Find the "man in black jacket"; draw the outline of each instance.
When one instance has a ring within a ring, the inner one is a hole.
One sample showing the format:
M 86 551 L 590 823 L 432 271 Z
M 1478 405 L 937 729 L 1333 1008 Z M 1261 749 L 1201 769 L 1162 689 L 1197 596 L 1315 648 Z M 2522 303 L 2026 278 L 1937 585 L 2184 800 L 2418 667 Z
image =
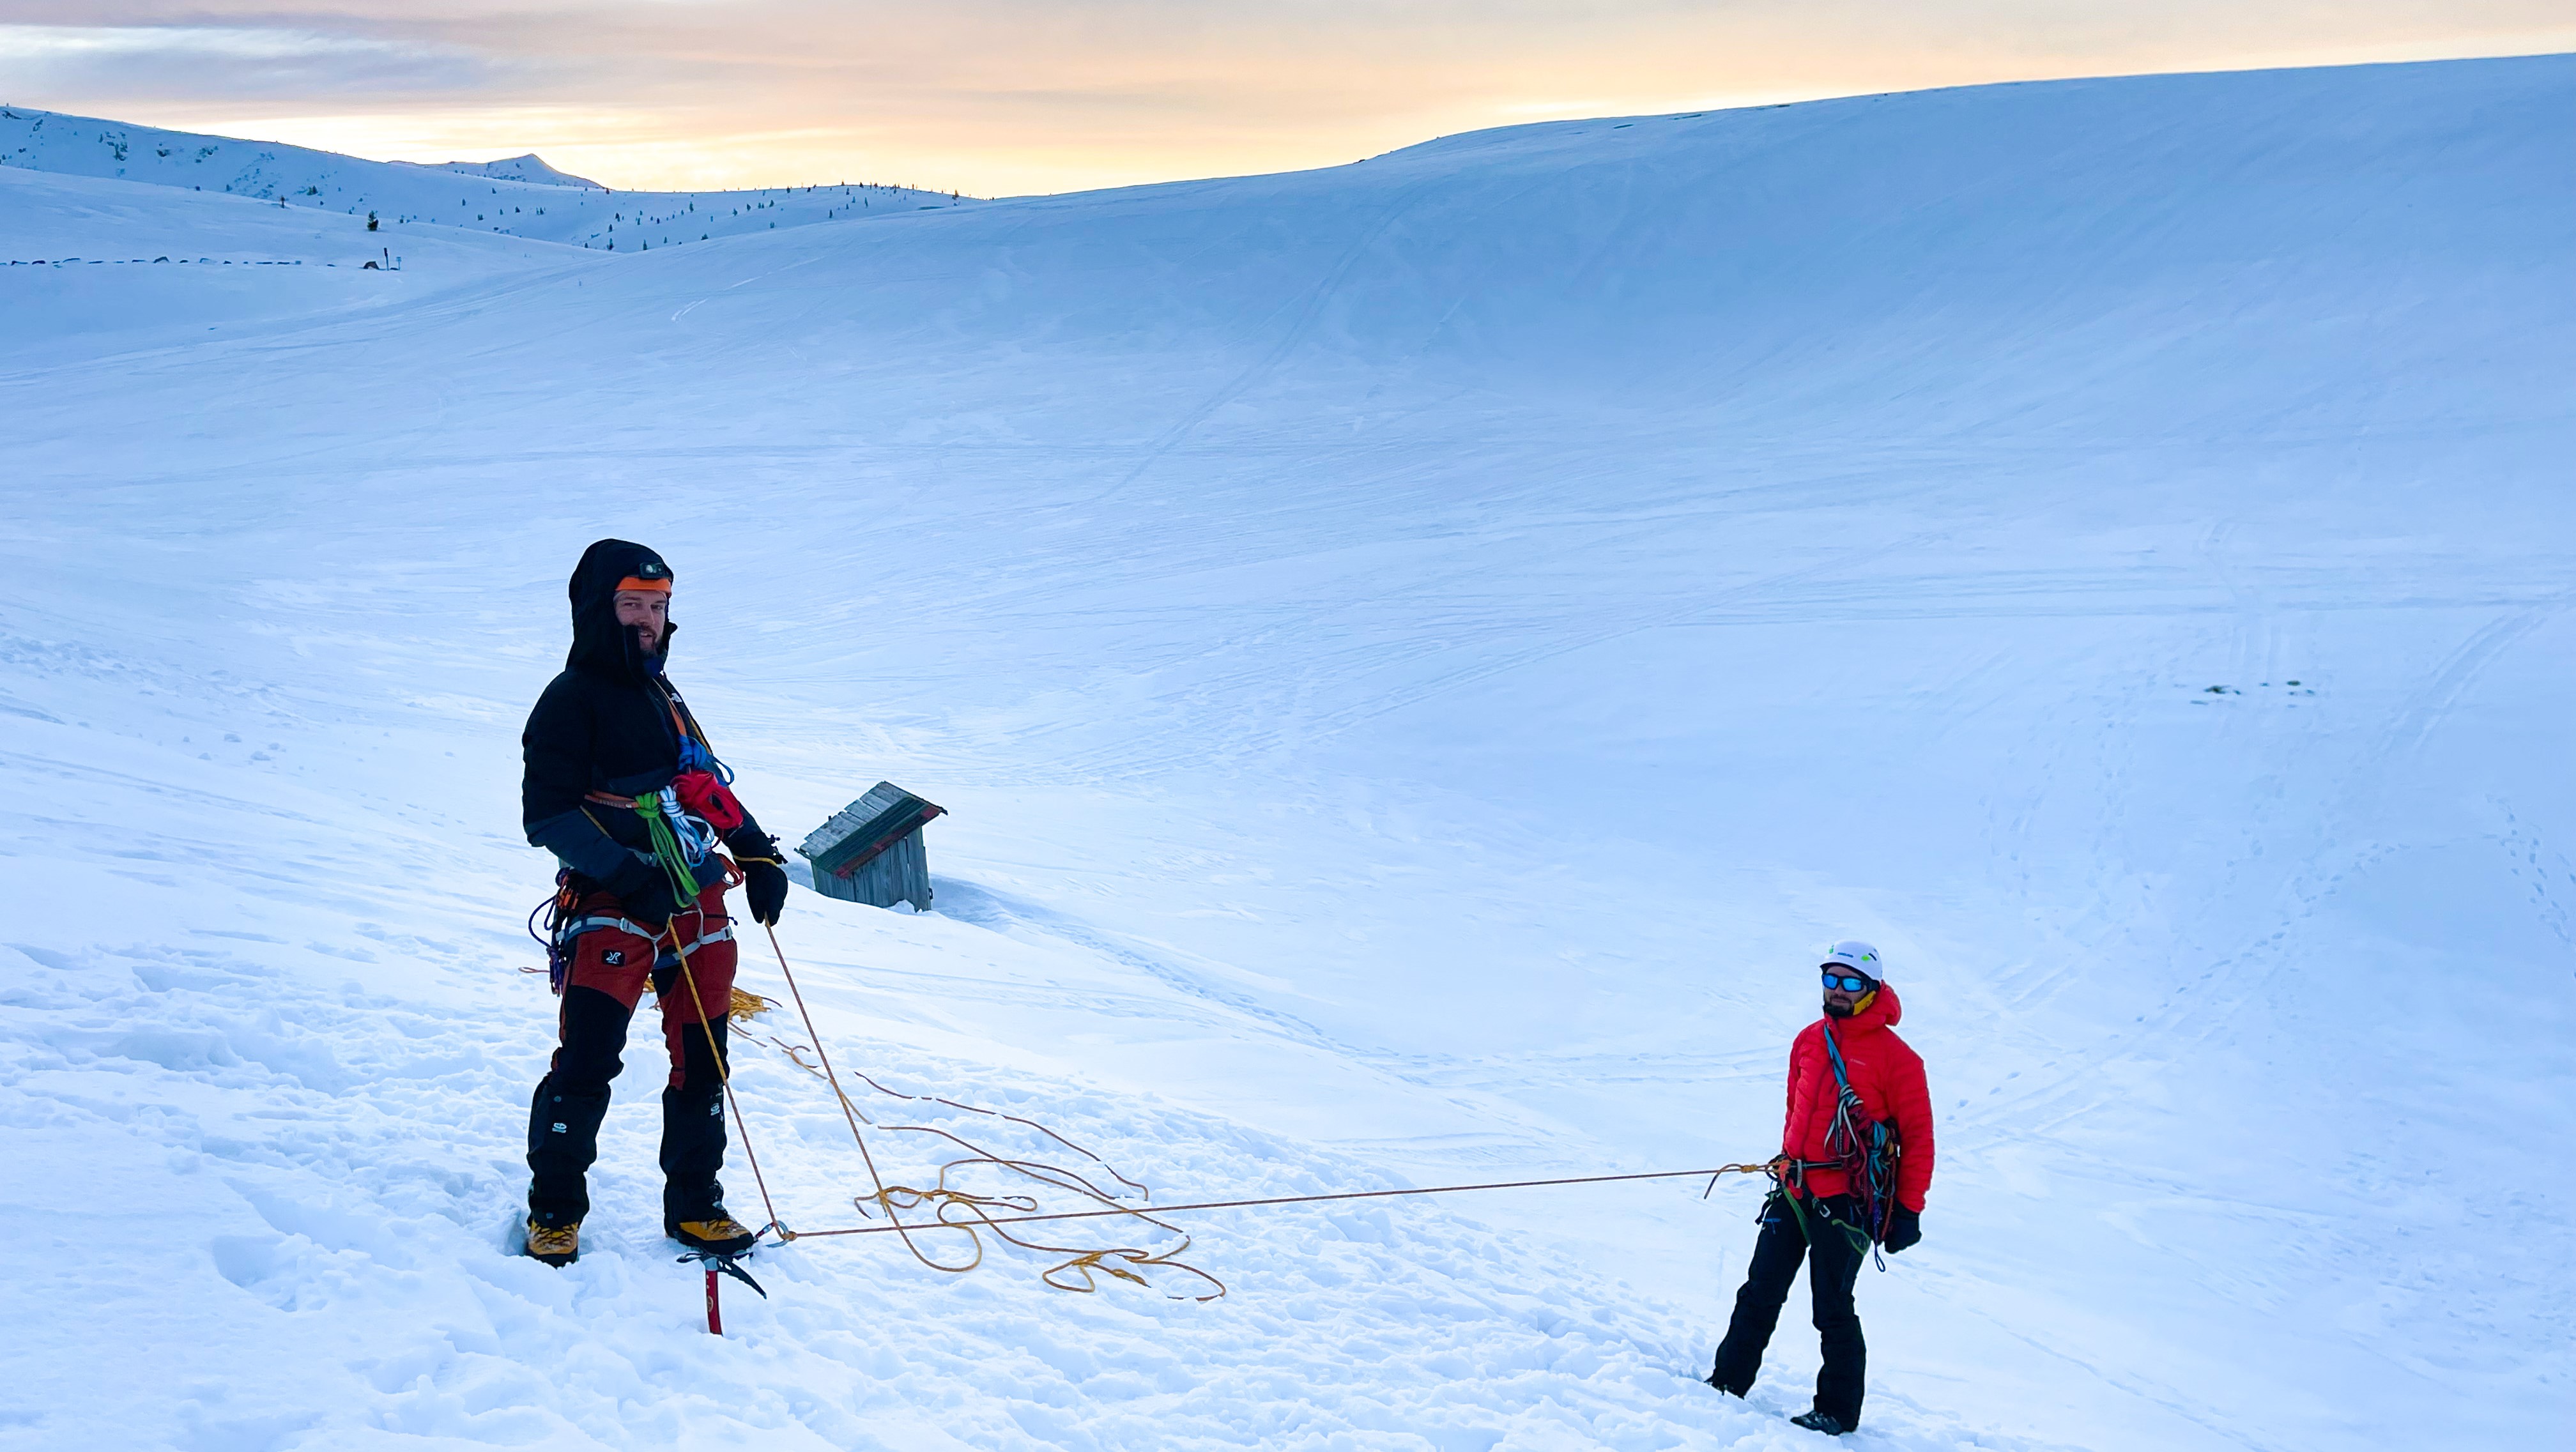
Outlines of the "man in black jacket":
M 723 859 L 709 849 L 691 865 L 689 847 L 720 841 L 740 867 L 751 915 L 763 925 L 778 921 L 788 884 L 775 844 L 721 784 L 722 770 L 686 704 L 662 672 L 673 627 L 667 613 L 674 578 L 665 560 L 641 545 L 607 538 L 588 547 L 569 583 L 575 638 L 566 667 L 542 693 L 524 730 L 523 821 L 528 840 L 553 852 L 563 867 L 556 942 L 567 967 L 560 977 L 559 1045 L 530 1105 L 528 1255 L 557 1266 L 577 1258 L 579 1225 L 589 1208 L 586 1180 L 632 1014 L 649 978 L 657 994 L 670 1069 L 662 1097 L 665 1232 L 693 1248 L 736 1254 L 756 1237 L 726 1214 L 718 1177 L 726 1147 L 721 1069 L 737 954 L 724 904 Z

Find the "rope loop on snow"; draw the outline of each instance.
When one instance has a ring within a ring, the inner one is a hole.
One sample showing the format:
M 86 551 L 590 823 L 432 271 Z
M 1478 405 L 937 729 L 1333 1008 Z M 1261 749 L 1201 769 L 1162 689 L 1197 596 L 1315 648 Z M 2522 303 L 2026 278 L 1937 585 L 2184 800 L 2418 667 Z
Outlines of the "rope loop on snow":
M 1163 1268 L 1191 1276 L 1210 1289 L 1188 1298 L 1207 1302 L 1227 1295 L 1227 1287 L 1213 1275 L 1176 1259 L 1191 1243 L 1188 1235 L 1084 1174 L 1049 1163 L 997 1154 L 948 1130 L 929 1125 L 879 1124 L 867 1119 L 842 1085 L 773 927 L 765 929 L 810 1044 L 801 1046 L 763 1035 L 792 1062 L 824 1079 L 839 1103 L 873 1189 L 851 1199 L 863 1217 L 882 1211 L 887 1224 L 868 1228 L 898 1235 L 914 1258 L 929 1269 L 959 1275 L 980 1267 L 985 1258 L 984 1231 L 1020 1248 L 1068 1258 L 1041 1273 L 1041 1280 L 1057 1289 L 1089 1294 L 1098 1288 L 1095 1271 L 1142 1286 L 1151 1284 L 1140 1271 Z M 996 1168 L 1049 1188 L 1081 1196 L 1103 1207 L 1088 1215 L 1130 1217 L 1180 1237 L 1180 1244 L 1158 1252 L 1131 1246 L 1092 1247 L 1051 1245 L 1014 1235 L 1001 1226 L 1039 1217 L 1039 1202 L 1031 1196 L 978 1194 L 950 1185 L 951 1174 L 976 1166 Z M 876 1165 L 861 1122 L 891 1133 L 927 1134 L 949 1141 L 969 1153 L 942 1165 L 932 1188 L 888 1184 Z M 880 1095 L 909 1102 L 933 1104 L 1023 1125 L 1091 1161 L 1108 1178 L 1148 1199 L 1150 1188 L 1124 1175 L 1097 1154 L 1033 1120 L 938 1096 L 901 1094 L 860 1071 L 854 1076 Z M 924 1250 L 915 1233 L 950 1230 L 966 1236 L 972 1257 L 962 1264 L 947 1263 Z M 752 1004 L 735 1003 L 737 1016 L 756 1019 L 768 1002 L 746 994 Z M 780 1223 L 782 1241 L 841 1232 L 794 1232 Z M 907 1221 L 904 1214 L 929 1208 L 929 1222 Z

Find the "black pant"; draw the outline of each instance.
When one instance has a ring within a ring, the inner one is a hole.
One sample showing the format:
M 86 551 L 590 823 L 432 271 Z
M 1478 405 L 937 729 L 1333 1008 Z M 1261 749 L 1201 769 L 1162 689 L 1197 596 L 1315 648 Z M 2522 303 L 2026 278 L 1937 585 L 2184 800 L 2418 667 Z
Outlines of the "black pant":
M 1777 1190 L 1764 1202 L 1760 1233 L 1727 1332 L 1716 1353 L 1711 1383 L 1740 1397 L 1750 1389 L 1801 1261 L 1808 1265 L 1814 1324 L 1820 1335 L 1823 1363 L 1817 1378 L 1813 1405 L 1848 1430 L 1858 1427 L 1864 1392 L 1866 1349 L 1853 1295 L 1856 1278 L 1870 1246 L 1855 1197 L 1802 1198 L 1795 1206 Z

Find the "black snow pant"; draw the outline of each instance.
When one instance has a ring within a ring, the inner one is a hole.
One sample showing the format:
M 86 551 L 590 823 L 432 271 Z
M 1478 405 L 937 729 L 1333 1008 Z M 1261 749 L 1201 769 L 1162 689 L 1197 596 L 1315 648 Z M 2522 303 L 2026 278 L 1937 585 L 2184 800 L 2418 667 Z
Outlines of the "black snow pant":
M 1726 1334 L 1715 1355 L 1711 1384 L 1740 1397 L 1750 1390 L 1801 1262 L 1808 1266 L 1814 1324 L 1820 1336 L 1823 1361 L 1816 1382 L 1813 1405 L 1848 1430 L 1858 1427 L 1864 1394 L 1866 1348 L 1854 1301 L 1855 1281 L 1871 1247 L 1855 1196 L 1803 1197 L 1794 1207 L 1783 1192 L 1776 1191 L 1764 1202 L 1759 1236 Z
M 529 1213 L 542 1225 L 578 1223 L 590 1209 L 586 1183 L 631 1020 L 648 978 L 657 993 L 670 1069 L 662 1094 L 665 1228 L 722 1214 L 721 1170 L 727 1142 L 719 1058 L 726 1043 L 736 953 L 719 888 L 710 888 L 697 904 L 671 917 L 677 943 L 689 945 L 687 978 L 683 978 L 671 938 L 656 941 L 629 931 L 615 897 L 602 893 L 584 898 L 576 914 L 603 923 L 575 938 L 573 963 L 562 991 L 559 1046 L 532 1099 L 528 1133 Z

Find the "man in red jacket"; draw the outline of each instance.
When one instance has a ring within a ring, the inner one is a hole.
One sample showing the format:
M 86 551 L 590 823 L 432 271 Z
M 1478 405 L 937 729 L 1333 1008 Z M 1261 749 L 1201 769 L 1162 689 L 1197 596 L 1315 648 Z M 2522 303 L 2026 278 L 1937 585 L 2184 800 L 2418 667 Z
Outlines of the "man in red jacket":
M 1749 1391 L 1799 1265 L 1806 1263 L 1823 1356 L 1811 1410 L 1792 1419 L 1798 1425 L 1836 1436 L 1857 1429 L 1863 1399 L 1866 1349 L 1853 1298 L 1856 1276 L 1873 1245 L 1898 1253 L 1920 1240 L 1919 1218 L 1934 1163 L 1933 1122 L 1922 1060 L 1893 1030 L 1902 1009 L 1874 946 L 1845 940 L 1827 950 L 1822 961 L 1824 1017 L 1798 1034 L 1790 1058 L 1782 1154 L 1770 1164 L 1777 1186 L 1764 1201 L 1756 1247 L 1709 1382 L 1740 1398 Z

